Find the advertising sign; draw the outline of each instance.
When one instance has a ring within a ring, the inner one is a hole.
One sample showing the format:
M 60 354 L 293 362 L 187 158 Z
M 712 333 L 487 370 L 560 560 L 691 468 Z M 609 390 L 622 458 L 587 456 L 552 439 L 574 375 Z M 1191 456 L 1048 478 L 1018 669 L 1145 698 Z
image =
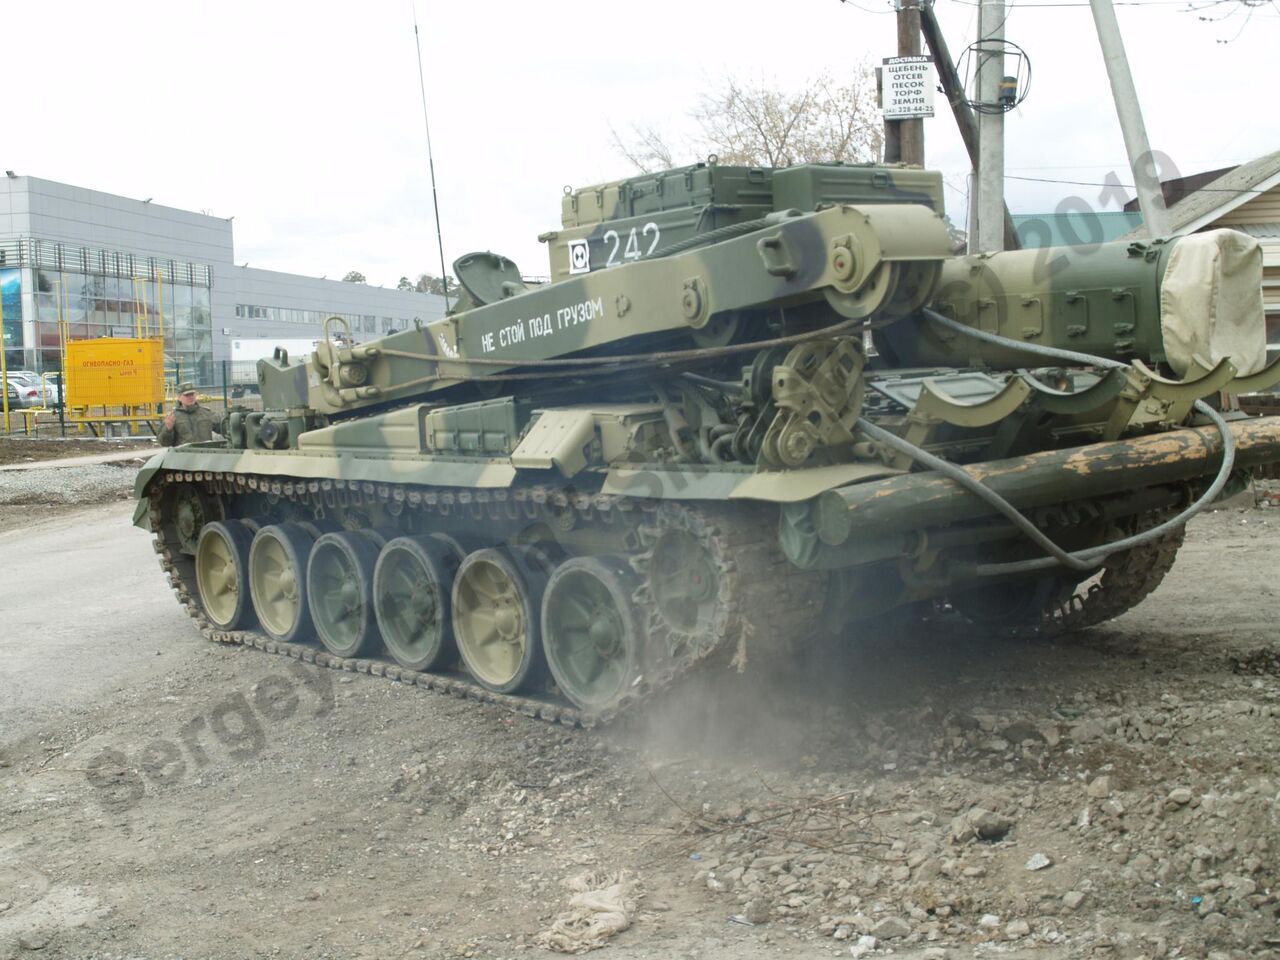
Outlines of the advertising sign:
M 2 269 L 0 273 L 0 308 L 3 314 L 3 345 L 6 350 L 18 349 L 23 346 L 22 331 L 21 272 L 17 269 Z
M 934 116 L 934 95 L 936 84 L 932 58 L 927 56 L 887 58 L 883 60 L 882 73 L 882 107 L 885 119 L 902 119 Z

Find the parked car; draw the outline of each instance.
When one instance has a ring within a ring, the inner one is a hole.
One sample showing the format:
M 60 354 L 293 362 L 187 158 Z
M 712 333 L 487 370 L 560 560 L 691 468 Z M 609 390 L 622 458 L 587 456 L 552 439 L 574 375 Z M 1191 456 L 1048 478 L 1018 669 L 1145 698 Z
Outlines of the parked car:
M 44 379 L 38 374 L 32 371 L 22 370 L 8 372 L 9 379 L 21 386 L 33 388 L 37 391 L 37 403 L 25 405 L 53 407 L 59 403 L 59 392 L 57 384 L 48 379 Z
M 16 411 L 28 405 L 24 400 L 23 394 L 25 391 L 12 381 L 6 381 L 5 385 L 7 396 L 8 407 L 11 412 Z
M 21 407 L 36 407 L 41 406 L 41 393 L 38 385 L 34 385 L 11 376 L 6 381 L 9 392 L 11 410 L 14 406 Z
M 41 391 L 42 404 L 47 407 L 54 407 L 58 405 L 60 401 L 60 396 L 58 384 L 52 376 L 47 375 L 36 379 L 39 381 L 35 384 Z

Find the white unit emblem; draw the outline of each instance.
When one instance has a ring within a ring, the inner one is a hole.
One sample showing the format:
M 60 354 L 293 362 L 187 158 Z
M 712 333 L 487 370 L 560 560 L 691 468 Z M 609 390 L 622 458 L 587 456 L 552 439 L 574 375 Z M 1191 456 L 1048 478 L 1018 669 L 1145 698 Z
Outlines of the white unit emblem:
M 569 273 L 575 274 L 590 272 L 590 257 L 588 241 L 583 239 L 569 241 Z

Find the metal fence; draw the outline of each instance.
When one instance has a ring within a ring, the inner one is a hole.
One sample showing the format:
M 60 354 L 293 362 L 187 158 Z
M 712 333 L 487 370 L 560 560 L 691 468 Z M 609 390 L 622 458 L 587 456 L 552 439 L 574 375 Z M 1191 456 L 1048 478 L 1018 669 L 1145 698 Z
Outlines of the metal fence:
M 199 378 L 193 379 L 201 398 L 201 402 L 211 406 L 219 406 L 224 410 L 234 406 L 243 406 L 252 409 L 262 409 L 258 385 L 256 361 L 237 361 L 223 360 L 214 362 L 210 368 L 209 382 L 202 382 Z
M 155 415 L 142 418 L 127 415 L 126 409 L 93 411 L 63 405 L 60 399 L 68 396 L 63 373 L 47 374 L 44 379 L 48 386 L 44 397 L 29 405 L 25 397 L 11 398 L 8 422 L 0 414 L 0 434 L 23 434 L 35 436 L 66 436 L 81 432 L 103 435 L 129 434 L 147 436 L 158 432 L 165 411 L 176 405 L 179 385 L 188 382 L 194 383 L 201 404 L 209 409 L 219 422 L 233 406 L 259 411 L 262 407 L 258 386 L 256 361 L 235 361 L 225 360 L 203 367 L 204 376 L 184 370 L 180 363 L 172 362 L 167 365 L 164 374 L 164 401 Z

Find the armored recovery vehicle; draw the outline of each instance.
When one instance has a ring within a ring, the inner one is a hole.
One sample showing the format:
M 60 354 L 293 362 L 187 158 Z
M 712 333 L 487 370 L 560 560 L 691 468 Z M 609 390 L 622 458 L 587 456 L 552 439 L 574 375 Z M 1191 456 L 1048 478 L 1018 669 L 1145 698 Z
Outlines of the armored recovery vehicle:
M 986 630 L 1069 629 L 1107 619 L 1139 602 L 1171 566 L 1187 518 L 1255 466 L 1280 460 L 1280 417 L 1227 419 L 1205 400 L 1280 382 L 1278 365 L 1265 368 L 1258 246 L 1230 230 L 1162 240 L 964 256 L 954 254 L 937 174 L 896 167 L 806 166 L 769 170 L 704 164 L 566 193 L 560 230 L 548 233 L 552 282 L 527 284 L 511 261 L 488 252 L 455 261 L 463 296 L 446 318 L 355 346 L 338 345 L 339 317 L 304 363 L 281 350 L 257 367 L 264 410 L 231 409 L 220 440 L 163 451 L 139 473 L 137 523 L 153 532 L 163 569 L 206 635 L 341 669 L 372 673 L 570 723 L 607 720 L 702 663 L 800 657 L 822 632 L 856 640 L 858 623 L 896 609 L 941 611 Z

